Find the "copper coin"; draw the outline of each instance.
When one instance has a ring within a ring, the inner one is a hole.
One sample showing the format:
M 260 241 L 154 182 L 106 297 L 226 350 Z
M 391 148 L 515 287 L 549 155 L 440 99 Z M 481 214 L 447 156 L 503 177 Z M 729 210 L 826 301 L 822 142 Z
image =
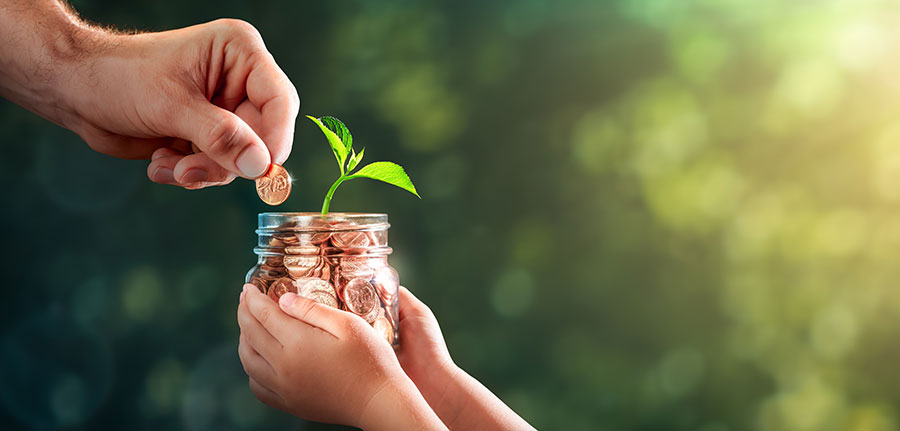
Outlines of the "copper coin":
M 376 271 L 375 276 L 375 286 L 378 293 L 382 300 L 386 303 L 391 303 L 398 291 L 399 287 L 399 277 L 396 271 L 391 266 L 384 266 Z
M 311 276 L 319 278 L 326 279 L 328 278 L 325 273 L 327 271 L 328 265 L 323 262 L 312 269 L 312 271 Z
M 333 295 L 329 293 L 324 291 L 318 290 L 319 291 L 314 291 L 309 294 L 308 298 L 312 300 L 321 304 L 327 305 L 334 308 L 338 308 L 337 298 Z
M 367 279 L 361 278 L 356 278 L 347 283 L 343 290 L 343 299 L 347 306 L 348 310 L 358 315 L 365 317 L 374 310 L 378 303 L 378 298 L 375 289 Z
M 321 273 L 319 277 L 325 280 L 330 280 L 332 271 L 331 266 L 324 264 L 323 264 L 321 268 Z
M 297 279 L 307 277 L 313 277 L 314 268 L 312 267 L 288 266 L 285 266 L 286 270 L 291 277 Z
M 382 336 L 389 344 L 393 343 L 394 334 L 394 330 L 393 326 L 389 320 L 383 314 L 379 314 L 379 315 L 375 320 L 372 325 L 376 332 Z
M 349 280 L 355 278 L 371 278 L 375 271 L 369 266 L 369 261 L 367 258 L 359 257 L 343 257 L 339 263 L 339 268 L 341 275 L 345 277 Z
M 305 292 L 313 293 L 314 292 L 322 292 L 327 293 L 331 295 L 335 295 L 335 290 L 332 284 L 328 281 L 317 278 L 311 278 L 303 284 L 302 289 Z
M 255 285 L 264 295 L 267 291 L 268 287 L 268 283 L 263 279 L 259 277 L 255 276 L 254 276 L 250 278 L 249 283 Z
M 268 295 L 274 302 L 278 302 L 281 296 L 285 293 L 290 292 L 297 293 L 297 287 L 294 280 L 287 277 L 283 277 L 276 280 L 270 285 L 268 291 Z
M 283 247 L 293 245 L 300 243 L 300 239 L 297 235 L 293 234 L 274 234 L 270 240 L 270 247 Z
M 259 277 L 268 280 L 272 280 L 280 278 L 285 276 L 287 272 L 284 267 L 280 266 L 273 266 L 262 264 L 264 265 L 260 265 L 259 272 Z
M 283 262 L 284 267 L 301 267 L 312 268 L 318 266 L 320 263 L 320 257 L 316 255 L 289 255 L 284 257 Z
M 331 223 L 328 222 L 322 219 L 313 219 L 307 227 L 308 231 L 304 234 L 309 244 L 320 246 L 330 241 L 332 233 Z
M 272 164 L 265 175 L 256 179 L 256 186 L 258 194 L 261 200 L 267 204 L 272 206 L 281 204 L 287 199 L 291 191 L 291 178 L 287 171 L 280 165 L 276 164 Z
M 368 313 L 364 316 L 362 316 L 365 321 L 370 324 L 373 324 L 378 317 L 382 314 L 380 306 L 376 306 Z
M 318 245 L 322 244 L 326 242 L 331 238 L 332 234 L 329 232 L 314 232 L 309 237 L 309 243 L 311 244 Z
M 296 289 L 296 293 L 301 296 L 307 296 L 310 290 L 306 287 L 307 283 L 311 281 L 316 280 L 316 278 L 310 277 L 299 277 L 294 280 L 294 285 Z
M 318 255 L 320 252 L 320 247 L 316 246 L 304 245 L 299 245 L 295 246 L 286 246 L 284 250 L 286 254 L 293 255 Z
M 368 247 L 370 243 L 370 239 L 366 232 L 350 231 L 352 232 L 340 232 L 332 235 L 332 241 L 335 246 L 341 248 L 361 248 Z
M 383 302 L 383 308 L 386 318 L 393 324 L 395 328 L 399 326 L 399 322 L 397 318 L 398 313 L 399 309 L 399 304 L 398 299 L 396 295 L 392 302 Z

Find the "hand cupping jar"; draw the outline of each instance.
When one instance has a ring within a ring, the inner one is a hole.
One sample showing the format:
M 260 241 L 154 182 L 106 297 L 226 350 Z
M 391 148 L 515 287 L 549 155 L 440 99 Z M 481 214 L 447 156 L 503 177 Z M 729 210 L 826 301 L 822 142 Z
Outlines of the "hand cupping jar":
M 398 300 L 399 276 L 386 260 L 393 250 L 388 246 L 387 237 L 389 225 L 386 214 L 344 213 L 330 213 L 324 216 L 318 213 L 260 213 L 258 217 L 258 243 L 254 250 L 259 262 L 246 274 L 246 282 L 252 284 L 277 302 L 283 293 L 292 292 L 317 302 L 356 314 L 370 324 L 389 343 L 396 346 L 398 342 Z

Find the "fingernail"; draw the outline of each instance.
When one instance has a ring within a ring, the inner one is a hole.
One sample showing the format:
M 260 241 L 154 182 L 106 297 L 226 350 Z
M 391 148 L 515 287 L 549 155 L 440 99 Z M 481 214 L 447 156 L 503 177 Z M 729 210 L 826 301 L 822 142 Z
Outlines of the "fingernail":
M 239 298 L 239 302 L 243 302 L 246 292 L 246 288 L 240 293 Z
M 208 173 L 203 169 L 197 168 L 193 168 L 188 170 L 183 174 L 179 183 L 185 185 L 198 183 L 206 181 L 208 178 Z
M 159 167 L 152 173 L 151 180 L 158 183 L 169 184 L 175 183 L 174 173 L 172 169 L 164 167 Z
M 294 293 L 290 292 L 283 294 L 280 299 L 280 304 L 284 307 L 289 307 L 291 306 L 297 301 L 298 295 Z
M 240 154 L 236 161 L 236 165 L 243 176 L 250 178 L 256 178 L 264 174 L 268 168 L 270 161 L 269 153 L 265 148 L 258 145 L 251 145 Z

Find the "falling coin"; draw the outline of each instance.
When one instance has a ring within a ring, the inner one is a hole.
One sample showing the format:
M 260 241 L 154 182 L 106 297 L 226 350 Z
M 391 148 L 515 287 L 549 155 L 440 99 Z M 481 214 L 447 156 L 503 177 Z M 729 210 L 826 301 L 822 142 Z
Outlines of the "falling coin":
M 258 194 L 261 200 L 267 204 L 273 206 L 281 204 L 287 199 L 291 191 L 291 178 L 287 171 L 280 165 L 276 164 L 272 164 L 265 175 L 255 180 Z

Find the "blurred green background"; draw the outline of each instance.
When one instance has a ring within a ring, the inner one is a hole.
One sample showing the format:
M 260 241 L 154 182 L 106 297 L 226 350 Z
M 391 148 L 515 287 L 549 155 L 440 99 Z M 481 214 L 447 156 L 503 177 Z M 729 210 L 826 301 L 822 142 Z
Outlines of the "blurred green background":
M 334 115 L 346 121 L 369 160 L 394 160 L 405 166 L 424 199 L 375 182 L 348 182 L 334 198 L 333 211 L 389 212 L 394 264 L 405 284 L 434 309 L 455 359 L 539 429 L 892 430 L 900 420 L 898 250 L 900 246 L 900 67 L 900 7 L 887 1 L 542 1 L 149 1 L 79 0 L 73 3 L 88 19 L 124 28 L 161 31 L 224 17 L 242 18 L 257 26 L 277 61 L 300 90 L 303 114 Z M 0 428 L 173 429 L 324 429 L 267 408 L 252 397 L 238 361 L 235 310 L 243 275 L 254 263 L 256 213 L 268 210 L 245 179 L 215 190 L 187 191 L 148 182 L 143 161 L 120 161 L 90 151 L 78 138 L 4 100 L 0 105 L 1 174 L 5 204 L 0 214 L 8 279 L 0 315 Z M 335 174 L 331 152 L 315 125 L 299 120 L 293 153 L 285 165 L 297 179 L 292 196 L 279 210 L 315 211 Z

